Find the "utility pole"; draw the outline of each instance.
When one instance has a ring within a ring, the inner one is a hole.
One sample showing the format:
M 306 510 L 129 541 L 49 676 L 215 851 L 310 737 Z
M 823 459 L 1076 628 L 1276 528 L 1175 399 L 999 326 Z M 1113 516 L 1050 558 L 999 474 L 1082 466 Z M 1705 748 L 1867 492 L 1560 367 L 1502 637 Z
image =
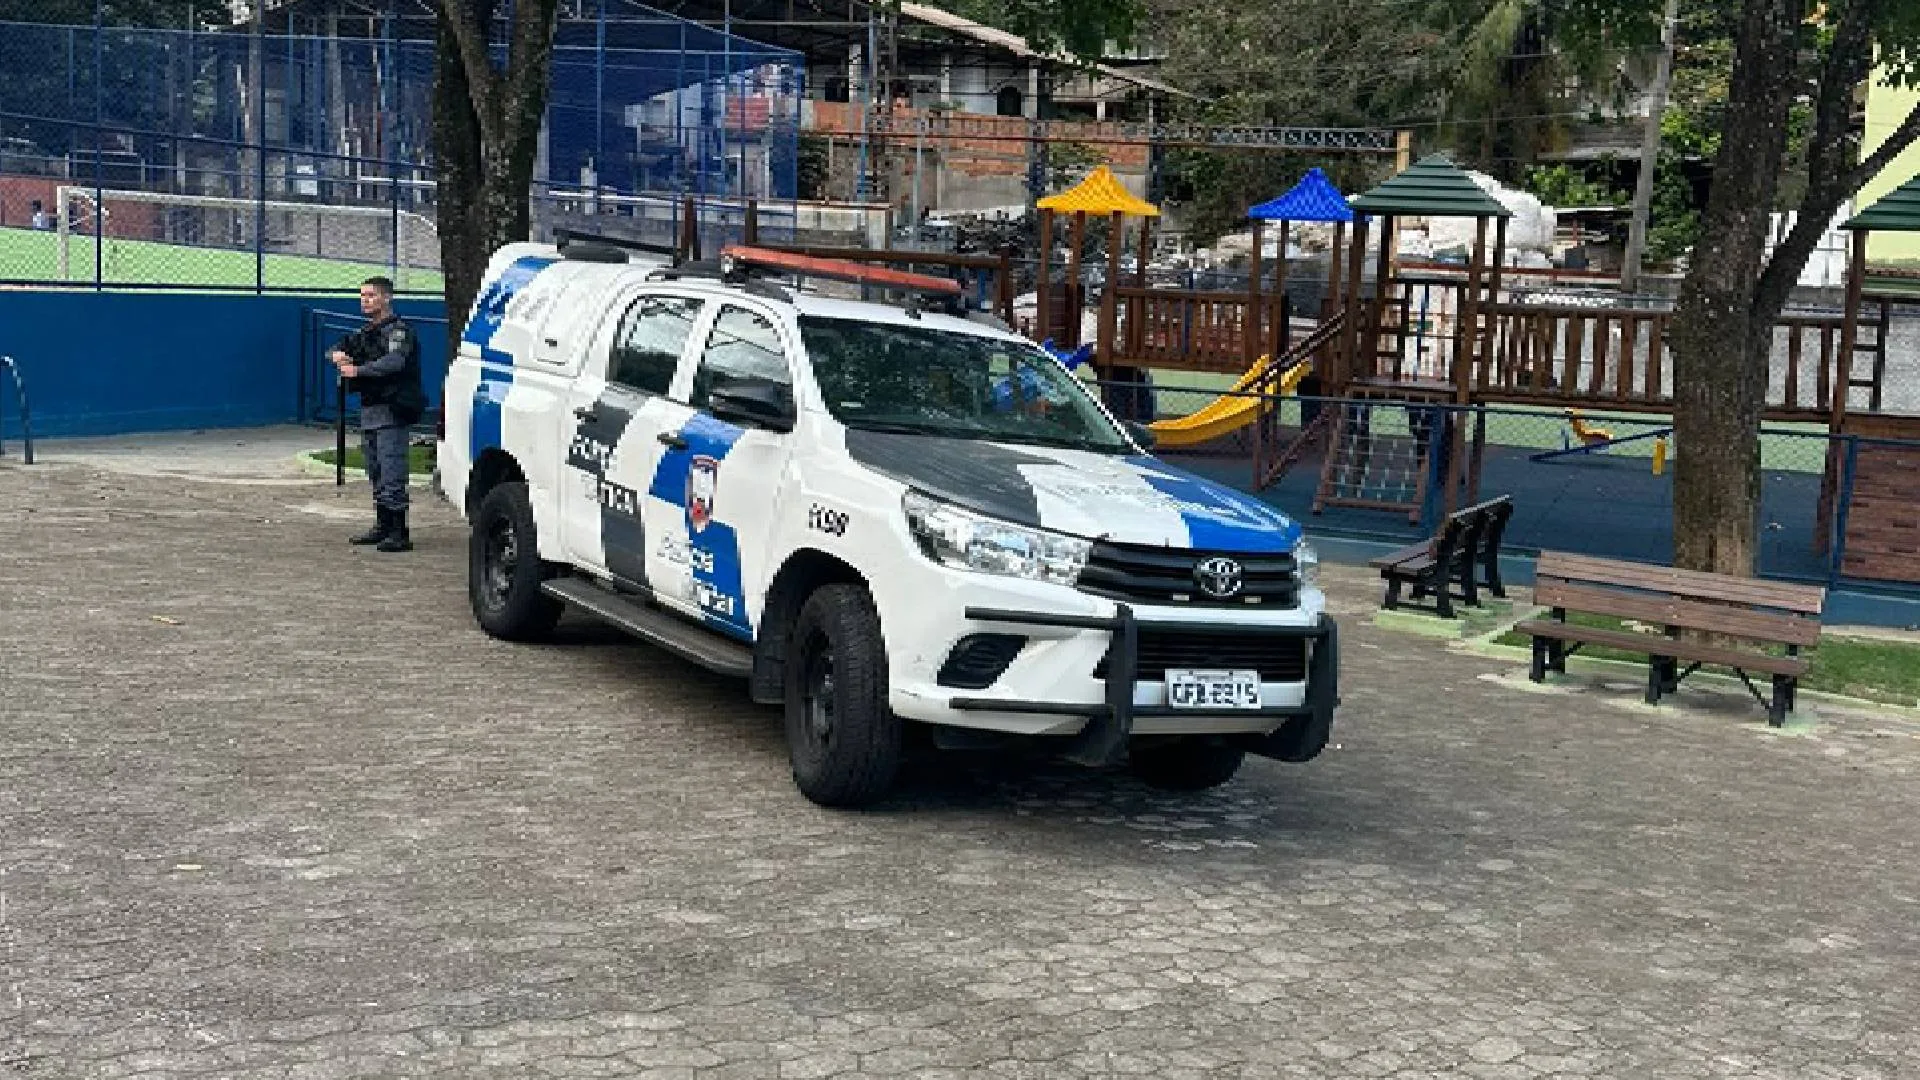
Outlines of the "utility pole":
M 1629 225 L 1629 234 L 1622 265 L 1620 286 L 1623 293 L 1632 294 L 1639 288 L 1653 186 L 1657 164 L 1662 122 L 1670 87 L 1677 32 L 1678 0 L 1665 0 L 1662 29 L 1662 49 L 1658 57 L 1647 121 L 1643 134 L 1640 158 Z

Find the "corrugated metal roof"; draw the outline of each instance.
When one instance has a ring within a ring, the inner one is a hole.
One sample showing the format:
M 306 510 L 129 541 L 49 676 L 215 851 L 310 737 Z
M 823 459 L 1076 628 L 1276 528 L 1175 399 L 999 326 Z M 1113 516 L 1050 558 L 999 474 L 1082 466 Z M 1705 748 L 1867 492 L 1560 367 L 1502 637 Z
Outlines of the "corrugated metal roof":
M 1105 164 L 1099 166 L 1078 184 L 1066 191 L 1040 199 L 1036 204 L 1039 209 L 1068 213 L 1109 214 L 1117 212 L 1137 216 L 1159 216 L 1159 210 L 1129 193 Z
M 1374 215 L 1441 217 L 1502 218 L 1511 216 L 1511 211 L 1484 191 L 1443 154 L 1434 154 L 1424 158 L 1391 179 L 1352 200 L 1351 205 L 1354 210 Z
M 904 0 L 900 5 L 900 12 L 906 18 L 938 27 L 987 45 L 1005 50 L 1022 59 L 1040 59 L 1071 65 L 1077 63 L 1074 59 L 1062 53 L 1043 54 L 1034 49 L 1026 39 L 1018 35 L 982 24 L 939 8 Z M 1089 65 L 1105 76 L 1132 84 L 1157 93 L 1190 98 L 1194 95 L 1157 80 L 1103 64 Z
M 1319 167 L 1314 167 L 1286 194 L 1250 208 L 1247 216 L 1267 220 L 1335 222 L 1350 222 L 1354 216 L 1352 208 Z
M 1916 175 L 1844 223 L 1841 228 L 1849 230 L 1920 232 L 1920 175 Z

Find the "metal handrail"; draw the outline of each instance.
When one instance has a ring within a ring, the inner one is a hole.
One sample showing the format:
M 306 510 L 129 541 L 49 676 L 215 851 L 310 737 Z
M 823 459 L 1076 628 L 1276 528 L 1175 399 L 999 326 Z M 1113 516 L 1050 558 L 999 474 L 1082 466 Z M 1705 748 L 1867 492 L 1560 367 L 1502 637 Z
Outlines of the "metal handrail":
M 34 464 L 34 454 L 29 402 L 23 380 L 20 374 L 17 362 L 10 356 L 0 355 L 0 365 L 4 365 L 10 373 L 20 407 L 22 432 L 24 448 L 24 464 L 30 465 Z M 0 456 L 4 456 L 4 427 L 0 424 Z M 0 396 L 0 404 L 4 404 L 4 396 Z M 1 419 L 4 411 L 0 411 Z

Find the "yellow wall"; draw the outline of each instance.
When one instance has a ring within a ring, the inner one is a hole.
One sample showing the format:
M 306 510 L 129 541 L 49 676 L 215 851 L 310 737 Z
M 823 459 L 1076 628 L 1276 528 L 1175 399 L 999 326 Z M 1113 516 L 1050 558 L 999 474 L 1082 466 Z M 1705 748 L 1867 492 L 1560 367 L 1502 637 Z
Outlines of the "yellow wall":
M 1920 89 L 1893 87 L 1880 82 L 1877 73 L 1868 90 L 1865 124 L 1863 154 L 1871 154 L 1920 102 Z M 1891 164 L 1863 187 L 1855 201 L 1856 210 L 1864 209 L 1887 193 L 1920 173 L 1920 141 L 1895 158 Z M 1868 239 L 1868 258 L 1873 263 L 1920 263 L 1920 233 L 1875 232 Z

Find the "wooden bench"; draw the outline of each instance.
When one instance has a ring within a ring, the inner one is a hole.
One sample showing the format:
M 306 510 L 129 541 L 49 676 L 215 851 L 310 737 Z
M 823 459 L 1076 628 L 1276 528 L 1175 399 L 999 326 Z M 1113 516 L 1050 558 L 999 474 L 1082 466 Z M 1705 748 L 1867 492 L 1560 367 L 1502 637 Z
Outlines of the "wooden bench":
M 1554 552 L 1542 552 L 1536 568 L 1535 602 L 1550 609 L 1550 617 L 1523 620 L 1514 629 L 1532 636 L 1531 680 L 1541 682 L 1547 670 L 1565 672 L 1565 658 L 1583 645 L 1606 646 L 1649 655 L 1647 701 L 1654 704 L 1705 663 L 1734 669 L 1777 727 L 1794 706 L 1798 678 L 1810 667 L 1798 650 L 1818 643 L 1825 590 L 1817 586 L 1798 585 Z M 1567 622 L 1568 613 L 1604 615 L 1657 628 L 1646 632 L 1590 627 Z M 1772 676 L 1772 699 L 1763 698 L 1747 673 L 1760 672 Z M 1764 650 L 1784 645 L 1785 656 Z
M 1497 597 L 1506 596 L 1498 564 L 1501 540 L 1513 507 L 1509 496 L 1502 496 L 1452 512 L 1444 520 L 1433 538 L 1369 561 L 1387 583 L 1383 606 L 1391 610 L 1400 606 L 1402 585 L 1412 584 L 1411 601 L 1432 596 L 1438 614 L 1446 618 L 1455 618 L 1454 597 L 1476 607 L 1482 587 Z

